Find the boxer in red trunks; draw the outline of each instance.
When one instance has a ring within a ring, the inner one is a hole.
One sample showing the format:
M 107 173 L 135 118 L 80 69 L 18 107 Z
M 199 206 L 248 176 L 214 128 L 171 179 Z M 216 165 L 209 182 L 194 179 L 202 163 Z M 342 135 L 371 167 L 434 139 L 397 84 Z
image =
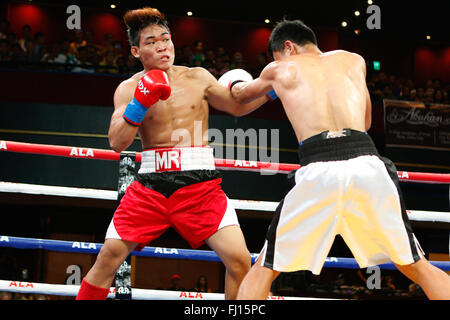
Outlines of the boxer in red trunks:
M 129 186 L 116 211 L 107 232 L 105 241 L 93 266 L 84 278 L 76 300 L 91 299 L 106 299 L 117 269 L 128 255 L 134 250 L 141 250 L 145 245 L 162 235 L 171 226 L 195 248 L 205 243 L 216 252 L 226 267 L 225 286 L 225 299 L 235 299 L 241 282 L 251 265 L 251 258 L 234 210 L 220 186 L 221 180 L 214 166 L 213 149 L 208 146 L 208 105 L 237 116 L 249 113 L 268 101 L 269 97 L 263 97 L 248 104 L 236 103 L 227 88 L 222 85 L 205 69 L 174 66 L 174 45 L 164 16 L 155 8 L 144 8 L 129 11 L 123 16 L 127 26 L 132 55 L 141 61 L 144 69 L 119 85 L 114 96 L 114 107 L 109 130 L 109 139 L 112 150 L 120 153 L 129 146 L 138 133 L 142 141 L 143 153 L 141 166 L 135 181 Z M 234 76 L 227 76 L 230 82 Z

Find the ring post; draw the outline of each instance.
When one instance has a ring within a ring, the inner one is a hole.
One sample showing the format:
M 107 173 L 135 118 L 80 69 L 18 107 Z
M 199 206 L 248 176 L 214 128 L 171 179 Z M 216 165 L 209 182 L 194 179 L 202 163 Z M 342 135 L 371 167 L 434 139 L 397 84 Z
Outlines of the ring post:
M 135 176 L 136 156 L 135 152 L 122 152 L 120 156 L 119 169 L 119 175 L 117 205 L 119 205 L 120 201 L 124 195 L 126 190 L 131 183 L 135 180 Z M 131 253 L 123 262 L 116 272 L 115 281 L 116 292 L 115 293 L 115 298 L 119 300 L 132 300 L 131 272 Z

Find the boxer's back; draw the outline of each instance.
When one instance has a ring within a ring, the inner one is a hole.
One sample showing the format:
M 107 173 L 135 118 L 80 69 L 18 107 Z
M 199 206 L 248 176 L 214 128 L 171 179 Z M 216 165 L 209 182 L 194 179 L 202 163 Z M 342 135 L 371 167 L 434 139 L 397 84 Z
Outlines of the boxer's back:
M 367 89 L 365 77 L 365 62 L 360 56 L 344 51 L 333 51 L 321 54 L 304 54 L 292 56 L 278 64 L 275 80 L 273 86 L 281 100 L 299 141 L 304 140 L 311 136 L 327 130 L 334 131 L 346 128 L 362 131 L 366 131 L 366 107 Z

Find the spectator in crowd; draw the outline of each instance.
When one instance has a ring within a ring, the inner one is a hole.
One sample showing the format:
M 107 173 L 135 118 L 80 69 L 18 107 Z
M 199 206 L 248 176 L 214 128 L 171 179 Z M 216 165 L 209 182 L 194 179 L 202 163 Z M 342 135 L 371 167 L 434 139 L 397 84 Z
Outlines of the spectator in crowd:
M 224 47 L 218 47 L 215 53 L 215 57 L 217 58 L 221 57 L 222 58 L 226 56 L 227 55 L 225 50 Z
M 409 296 L 414 297 L 420 296 L 425 297 L 425 296 L 421 288 L 418 284 L 414 283 L 411 283 L 408 287 L 408 294 Z
M 50 45 L 49 48 L 44 54 L 41 60 L 43 62 L 52 63 L 63 64 L 67 63 L 68 58 L 63 49 L 61 43 L 56 42 Z
M 78 48 L 83 47 L 85 47 L 87 44 L 85 37 L 84 31 L 80 30 L 81 29 L 76 29 L 74 35 L 74 41 L 70 42 L 70 53 L 74 54 L 76 57 L 78 54 Z
M 395 97 L 392 90 L 391 86 L 387 85 L 386 85 L 383 90 L 382 97 L 385 99 L 395 99 Z
M 415 101 L 420 101 L 420 102 L 424 100 L 425 96 L 425 92 L 424 88 L 420 87 L 419 87 L 416 92 Z
M 422 102 L 429 104 L 434 102 L 434 89 L 432 90 L 427 89 L 426 91 L 423 99 Z
M 100 64 L 103 60 L 103 57 L 101 55 L 96 52 L 91 56 L 89 57 L 89 61 L 91 62 L 94 67 L 96 67 L 97 71 L 98 72 L 102 72 L 98 69 L 100 69 Z
M 67 56 L 66 64 L 76 64 L 78 60 L 77 61 L 77 56 L 73 53 L 71 52 L 70 45 L 70 41 L 67 39 L 63 39 L 61 43 L 61 52 L 65 55 Z
M 444 98 L 443 91 L 440 89 L 436 89 L 434 96 L 434 102 L 438 104 L 443 104 L 444 102 Z
M 27 52 L 26 44 L 27 42 L 31 42 L 33 41 L 32 36 L 32 31 L 31 26 L 27 25 L 24 25 L 22 28 L 22 34 L 21 38 L 19 38 L 18 42 L 20 45 L 23 51 Z
M 124 48 L 122 42 L 120 41 L 114 41 L 113 43 L 114 53 L 116 57 L 116 60 L 119 56 L 123 56 L 124 52 Z
M 416 101 L 417 94 L 417 90 L 416 89 L 412 89 L 410 92 L 410 100 L 408 101 Z
M 20 45 L 17 42 L 13 44 L 11 48 L 11 61 L 16 62 L 22 62 L 26 61 L 26 55 L 24 51 L 22 49 Z
M 103 60 L 101 61 L 99 65 L 101 68 L 100 67 L 100 72 L 115 74 L 119 73 L 118 72 L 117 64 L 116 64 L 115 60 L 115 56 L 114 51 L 108 51 L 105 55 Z
M 18 44 L 17 37 L 15 33 L 13 32 L 8 32 L 6 35 L 6 39 L 10 44 L 11 45 Z
M 433 87 L 435 90 L 442 89 L 442 81 L 439 79 L 434 79 L 433 83 Z
M 198 59 L 193 59 L 193 63 L 192 67 L 203 67 L 203 64 L 202 60 Z
M 190 67 L 191 66 L 193 65 L 193 61 L 192 60 L 193 54 L 191 49 L 189 46 L 185 45 L 186 46 L 183 46 L 181 50 L 182 54 L 181 61 L 180 59 L 181 65 Z
M 392 276 L 388 274 L 384 276 L 384 287 L 388 289 L 393 291 L 397 290 L 397 288 L 394 283 L 394 280 Z
M 229 57 L 225 55 L 226 56 L 217 57 L 216 60 L 217 77 L 220 77 L 225 73 L 229 71 L 230 71 L 230 64 Z
M 202 66 L 205 59 L 205 55 L 203 51 L 203 42 L 198 40 L 194 42 L 194 48 L 192 54 L 192 66 Z M 199 61 L 200 63 L 196 62 Z
M 86 30 L 84 34 L 84 38 L 86 43 L 86 46 L 95 48 L 96 53 L 99 49 L 98 45 L 95 43 L 94 38 L 94 33 L 90 30 Z
M 434 95 L 434 89 L 435 91 L 433 84 L 433 80 L 429 79 L 430 80 L 427 80 L 425 88 L 425 93 L 431 93 L 429 94 Z
M 126 62 L 126 58 L 124 56 L 120 55 L 121 56 L 117 57 L 116 62 L 117 71 L 116 74 L 128 74 L 128 70 Z
M 171 286 L 166 290 L 177 291 L 186 291 L 185 288 L 180 285 L 181 279 L 181 277 L 177 274 L 173 274 L 171 277 L 170 282 L 171 280 Z
M 44 33 L 40 32 L 37 32 L 34 37 L 34 44 L 33 49 L 32 60 L 33 62 L 37 62 L 41 61 L 45 53 L 45 37 Z
M 215 63 L 214 61 L 210 59 L 206 59 L 203 67 L 209 71 L 212 75 L 218 79 L 219 77 L 218 75 L 218 71 L 215 65 Z
M 398 97 L 402 100 L 409 101 L 411 99 L 410 94 L 410 89 L 407 85 L 403 86 L 401 91 L 400 93 L 400 97 Z
M 0 292 L 0 301 L 3 300 L 13 300 L 13 296 L 11 292 L 2 292 L 4 291 Z
M 95 65 L 98 65 L 98 63 L 95 63 L 96 57 L 98 54 L 98 50 L 96 46 L 91 44 L 90 44 L 86 45 L 86 46 L 88 54 L 88 61 Z M 103 60 L 103 57 L 100 57 L 100 60 L 97 62 L 99 62 Z
M 0 39 L 0 61 L 11 61 L 12 58 L 11 53 L 11 48 L 9 42 L 5 39 Z
M 103 56 L 104 56 L 106 52 L 113 50 L 114 50 L 114 39 L 112 34 L 110 33 L 105 33 L 104 36 L 103 44 L 101 45 L 100 46 L 100 50 L 99 54 Z
M 409 80 L 406 80 L 405 86 L 406 86 L 411 90 L 415 88 L 415 87 L 414 83 L 412 79 L 407 79 Z
M 208 60 L 210 60 L 213 65 L 215 64 L 215 54 L 213 50 L 210 49 L 206 51 L 205 56 L 205 61 Z
M 10 23 L 8 20 L 4 19 L 0 20 L 0 40 L 5 39 L 7 39 L 7 34 L 9 33 Z
M 79 73 L 92 73 L 95 71 L 93 67 L 91 62 L 88 61 L 88 52 L 87 47 L 80 47 L 76 50 L 78 51 L 78 55 L 77 60 L 73 63 L 76 65 L 72 70 L 72 72 Z
M 25 44 L 25 50 L 24 61 L 31 62 L 33 62 L 34 44 L 32 40 L 26 40 L 24 46 Z
M 233 54 L 233 57 L 231 62 L 230 69 L 242 69 L 247 70 L 248 68 L 248 67 L 244 62 L 243 54 L 242 53 L 238 51 Z
M 193 291 L 198 292 L 202 292 L 209 293 L 213 291 L 208 287 L 208 281 L 206 276 L 204 275 L 200 275 L 198 278 L 196 287 L 193 290 Z

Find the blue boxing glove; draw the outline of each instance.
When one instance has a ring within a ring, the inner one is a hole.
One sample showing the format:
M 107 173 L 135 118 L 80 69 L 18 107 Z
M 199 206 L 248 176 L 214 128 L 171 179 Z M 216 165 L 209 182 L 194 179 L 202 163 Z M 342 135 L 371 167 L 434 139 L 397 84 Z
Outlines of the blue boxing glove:
M 266 95 L 271 101 L 276 100 L 278 97 L 275 91 L 276 90 L 273 90 L 269 92 Z

